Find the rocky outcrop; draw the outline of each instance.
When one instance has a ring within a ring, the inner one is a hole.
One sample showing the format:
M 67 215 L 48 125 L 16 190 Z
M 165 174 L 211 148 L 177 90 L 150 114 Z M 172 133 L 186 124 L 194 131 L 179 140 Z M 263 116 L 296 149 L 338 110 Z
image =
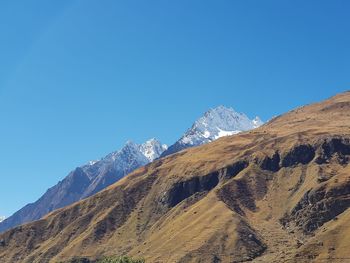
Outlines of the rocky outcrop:
M 329 162 L 330 159 L 334 156 L 336 156 L 339 162 L 343 164 L 348 163 L 349 159 L 348 155 L 350 155 L 350 139 L 348 138 L 333 138 L 329 139 L 326 139 L 321 145 L 320 149 L 320 153 L 316 160 L 317 164 L 323 164 Z
M 300 164 L 307 164 L 313 160 L 315 156 L 315 151 L 314 147 L 308 144 L 306 145 L 298 145 L 292 148 L 282 159 L 281 166 L 284 167 L 288 167 Z
M 345 164 L 349 162 L 350 148 L 350 138 L 329 138 L 320 143 L 317 143 L 313 145 L 307 144 L 303 144 L 295 146 L 288 152 L 281 155 L 277 150 L 272 156 L 266 156 L 265 158 L 256 160 L 255 161 L 261 169 L 273 172 L 277 172 L 279 170 L 283 167 L 291 167 L 300 164 L 304 165 L 310 163 L 313 159 L 317 164 L 321 164 L 328 163 L 335 156 L 340 164 Z
M 327 222 L 333 219 L 350 207 L 350 181 L 348 180 L 341 184 L 336 184 L 337 180 L 328 185 L 328 181 L 332 176 L 332 174 L 325 176 L 320 168 L 318 179 L 319 186 L 306 192 L 301 199 L 288 215 L 287 215 L 280 221 L 285 225 L 290 223 L 294 224 L 305 233 L 311 233 Z M 317 152 L 319 153 L 315 161 L 321 168 L 323 164 L 328 164 L 333 160 L 336 164 L 345 165 L 349 163 L 350 147 L 350 140 L 347 138 L 328 138 L 318 145 Z M 309 159 L 312 158 L 310 154 Z
M 229 179 L 234 177 L 237 175 L 246 168 L 248 167 L 249 163 L 249 162 L 245 160 L 240 160 L 242 161 L 235 162 L 235 163 L 220 170 L 220 174 L 224 177 L 222 178 Z
M 292 209 L 291 214 L 282 219 L 282 223 L 285 225 L 291 223 L 295 224 L 299 228 L 306 234 L 313 232 L 327 222 L 333 219 L 350 207 L 350 182 L 347 183 L 329 190 L 328 191 L 325 185 L 317 189 L 306 192 L 302 198 L 294 208 Z
M 177 204 L 198 192 L 204 192 L 209 191 L 215 187 L 219 182 L 218 172 L 214 172 L 205 176 L 200 176 L 194 177 L 189 180 L 180 182 L 174 184 L 170 190 L 168 190 L 165 197 L 163 197 L 163 203 L 166 203 L 169 207 L 173 207 L 177 205 Z
M 300 164 L 304 165 L 307 164 L 313 160 L 315 156 L 315 147 L 308 144 L 303 144 L 299 145 L 296 145 L 289 151 L 281 155 L 277 150 L 272 156 L 266 156 L 265 158 L 254 161 L 258 164 L 261 169 L 268 171 L 275 172 L 279 171 L 283 167 L 290 167 L 295 166 Z
M 220 180 L 226 180 L 230 179 L 234 177 L 248 166 L 249 162 L 243 160 L 235 163 L 212 173 L 202 176 L 195 176 L 188 180 L 175 183 L 165 194 L 166 195 L 162 197 L 161 202 L 167 204 L 170 208 L 175 206 L 182 201 L 188 198 L 196 193 L 203 192 L 207 192 L 213 189 L 218 185 Z
M 261 169 L 273 172 L 277 172 L 280 168 L 280 154 L 276 151 L 271 157 L 267 156 L 263 159 L 260 161 L 258 160 L 257 162 L 259 165 Z

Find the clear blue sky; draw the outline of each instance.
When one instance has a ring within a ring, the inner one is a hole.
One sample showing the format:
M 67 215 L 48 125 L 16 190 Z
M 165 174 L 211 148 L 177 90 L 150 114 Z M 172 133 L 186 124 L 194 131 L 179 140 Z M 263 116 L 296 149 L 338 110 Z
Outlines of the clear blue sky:
M 64 0 L 55 1 L 41 0 L 5 0 L 0 3 L 0 177 L 0 215 L 8 216 L 28 202 L 34 201 L 75 167 L 119 148 L 129 138 L 139 143 L 151 137 L 156 137 L 165 143 L 171 144 L 208 108 L 221 104 L 232 107 L 253 117 L 257 114 L 264 120 L 298 106 L 320 100 L 350 88 L 350 1 L 297 1 L 225 0 L 221 1 L 187 0 L 168 1 Z

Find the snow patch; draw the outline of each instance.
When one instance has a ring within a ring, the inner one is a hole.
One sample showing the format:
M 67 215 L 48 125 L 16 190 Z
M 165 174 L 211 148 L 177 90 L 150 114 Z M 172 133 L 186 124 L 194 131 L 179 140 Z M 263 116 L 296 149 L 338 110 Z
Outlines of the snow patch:
M 218 131 L 218 135 L 215 136 L 215 139 L 217 139 L 221 137 L 235 135 L 233 134 L 237 134 L 241 131 L 236 130 L 238 131 L 225 131 L 218 128 L 219 132 Z
M 203 135 L 205 138 L 209 138 L 210 136 L 210 132 L 208 131 L 204 131 Z
M 95 160 L 92 160 L 88 162 L 88 165 L 92 166 L 93 165 L 97 163 L 99 161 Z

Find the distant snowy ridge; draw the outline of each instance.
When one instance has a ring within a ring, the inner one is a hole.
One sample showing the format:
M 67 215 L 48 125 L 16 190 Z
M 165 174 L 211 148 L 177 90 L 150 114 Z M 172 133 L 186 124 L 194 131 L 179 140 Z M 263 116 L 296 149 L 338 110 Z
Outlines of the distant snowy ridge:
M 204 115 L 196 121 L 188 131 L 174 144 L 169 147 L 160 157 L 163 157 L 187 148 L 204 144 L 215 140 L 221 137 L 236 134 L 240 132 L 250 130 L 261 126 L 263 123 L 259 117 L 256 117 L 252 120 L 247 117 L 244 113 L 239 113 L 232 109 L 224 106 L 219 106 L 204 113 Z
M 92 195 L 102 190 L 138 168 L 147 164 L 160 157 L 161 153 L 168 148 L 166 145 L 162 144 L 157 140 L 153 138 L 142 144 L 136 144 L 129 140 L 122 149 L 111 153 L 99 160 L 91 161 L 84 165 L 76 168 L 71 172 L 60 182 L 46 191 L 44 195 L 34 203 L 29 204 L 24 207 L 11 216 L 0 223 L 0 232 L 21 224 L 39 219 L 48 213 L 54 210 L 71 204 L 82 199 Z
M 202 117 L 198 119 L 176 143 L 168 147 L 157 140 L 153 138 L 142 144 L 137 144 L 131 141 L 127 142 L 124 147 L 117 151 L 113 152 L 98 160 L 93 160 L 82 166 L 78 167 L 72 171 L 61 181 L 54 186 L 48 189 L 44 195 L 35 202 L 27 205 L 8 218 L 0 217 L 0 232 L 4 231 L 18 225 L 36 220 L 54 210 L 71 204 L 96 193 L 119 180 L 136 169 L 149 163 L 156 159 L 179 151 L 187 148 L 204 144 L 215 140 L 221 137 L 231 135 L 256 128 L 264 123 L 257 117 L 251 120 L 245 114 L 236 112 L 231 108 L 227 108 L 223 106 L 219 106 L 206 112 Z
M 6 218 L 5 216 L 0 216 L 0 222 L 4 221 Z
M 145 161 L 144 157 L 150 162 L 158 158 L 161 154 L 163 152 L 168 148 L 166 144 L 162 144 L 155 138 L 153 138 L 142 144 L 137 144 L 130 140 L 127 141 L 122 149 L 111 153 L 107 155 L 103 158 L 99 160 L 92 160 L 82 167 L 87 167 L 94 166 L 99 164 L 103 164 L 113 162 L 119 157 L 124 154 L 133 154 L 143 161 Z
M 81 167 L 84 173 L 89 177 L 90 181 L 89 185 L 80 198 L 84 198 L 96 193 L 136 169 L 147 164 L 160 157 L 161 154 L 167 149 L 167 145 L 161 144 L 157 139 L 153 138 L 142 144 L 137 144 L 129 140 L 122 149 L 111 153 L 100 160 L 96 161 L 90 161 L 88 164 Z

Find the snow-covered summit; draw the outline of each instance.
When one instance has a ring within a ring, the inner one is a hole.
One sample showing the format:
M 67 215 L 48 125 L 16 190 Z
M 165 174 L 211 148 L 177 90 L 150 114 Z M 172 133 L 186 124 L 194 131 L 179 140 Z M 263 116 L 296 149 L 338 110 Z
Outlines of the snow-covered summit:
M 264 123 L 257 115 L 252 121 L 252 122 L 254 126 L 254 128 L 257 128 L 264 124 Z
M 0 216 L 0 222 L 4 221 L 6 218 L 5 216 Z
M 188 131 L 182 136 L 180 140 L 183 144 L 196 146 L 205 143 L 215 140 L 221 137 L 235 134 L 240 132 L 245 131 L 259 127 L 262 123 L 259 117 L 254 118 L 256 119 L 251 120 L 243 113 L 239 113 L 231 108 L 227 108 L 223 106 L 218 106 L 217 108 L 211 109 L 205 113 L 202 117 L 198 119 Z
M 140 145 L 139 144 L 139 149 L 146 158 L 151 162 L 156 159 L 159 158 L 162 153 L 168 148 L 167 145 L 163 144 L 160 143 L 157 139 L 153 138 L 151 139 Z
M 168 150 L 163 153 L 162 157 L 186 148 L 203 144 L 213 141 L 221 137 L 236 134 L 240 132 L 250 130 L 258 127 L 262 125 L 263 123 L 259 117 L 252 120 L 250 119 L 243 113 L 236 112 L 234 109 L 225 107 L 221 105 L 215 108 L 211 109 L 204 113 L 204 115 L 196 121 L 192 126 L 174 145 L 170 146 Z

